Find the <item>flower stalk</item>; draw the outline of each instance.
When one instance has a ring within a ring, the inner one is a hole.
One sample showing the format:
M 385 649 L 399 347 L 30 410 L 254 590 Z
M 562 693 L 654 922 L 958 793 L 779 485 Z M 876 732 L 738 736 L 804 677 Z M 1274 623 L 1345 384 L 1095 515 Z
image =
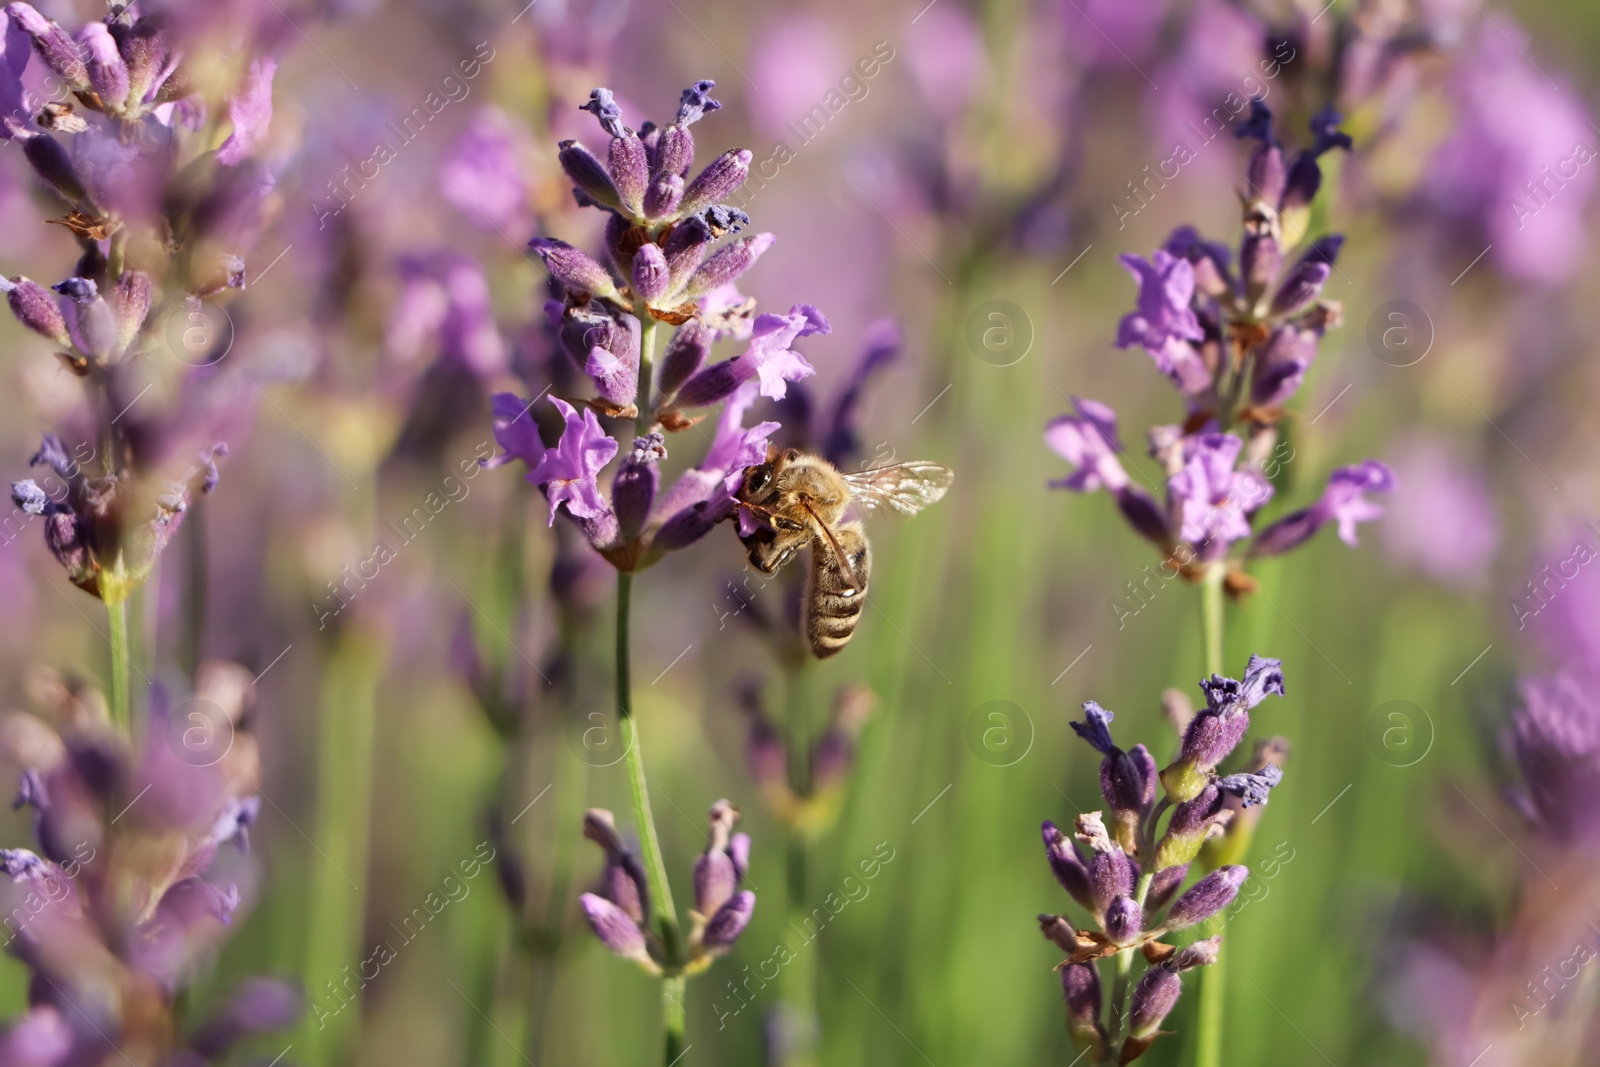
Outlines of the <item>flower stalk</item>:
M 637 726 L 634 718 L 631 693 L 629 639 L 632 574 L 619 571 L 617 590 L 616 673 L 619 728 L 629 780 L 631 804 L 640 839 L 641 857 L 654 906 L 656 922 L 666 958 L 673 965 L 682 961 L 678 921 L 650 803 L 647 780 Z M 664 1007 L 669 1027 L 669 1045 L 671 1041 L 671 1018 L 674 1008 Z M 681 1031 L 682 1006 L 680 995 L 676 1010 Z M 663 1003 L 669 1005 L 670 996 Z
M 106 600 L 109 634 L 110 678 L 111 682 L 110 703 L 110 712 L 113 724 L 121 730 L 131 732 L 129 664 L 130 651 L 126 600 Z
M 1222 953 L 1212 965 L 1202 970 L 1199 979 L 1195 1067 L 1220 1067 L 1223 1042 L 1226 971 L 1226 955 Z M 1201 627 L 1207 674 L 1221 674 L 1224 654 L 1224 581 L 1227 574 L 1222 566 L 1213 565 L 1201 583 Z M 1213 934 L 1222 934 L 1227 914 L 1225 909 L 1212 919 L 1210 929 Z

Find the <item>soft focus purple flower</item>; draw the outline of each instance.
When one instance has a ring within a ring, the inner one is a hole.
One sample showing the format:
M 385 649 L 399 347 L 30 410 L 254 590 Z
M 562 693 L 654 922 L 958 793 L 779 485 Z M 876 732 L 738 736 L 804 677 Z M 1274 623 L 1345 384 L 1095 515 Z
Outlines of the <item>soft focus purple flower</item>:
M 22 77 L 33 50 L 32 41 L 23 25 L 7 11 L 0 10 L 0 140 L 7 140 L 28 132 L 27 110 L 24 106 L 24 91 Z
M 760 381 L 760 395 L 773 399 L 781 399 L 785 392 L 785 383 L 811 376 L 816 370 L 799 354 L 788 347 L 799 337 L 830 333 L 831 327 L 818 309 L 809 305 L 795 305 L 787 315 L 766 314 L 758 316 L 753 326 L 751 341 L 745 353 L 735 360 L 741 375 L 750 370 Z
M 1169 348 L 1174 342 L 1203 340 L 1204 335 L 1191 304 L 1195 289 L 1194 269 L 1187 260 L 1176 258 L 1163 249 L 1158 249 L 1149 260 L 1128 253 L 1118 258 L 1138 282 L 1137 310 L 1124 316 L 1118 327 L 1117 346 L 1122 349 L 1137 344 L 1143 347 L 1160 363 L 1165 359 L 1170 360 Z
M 982 31 L 974 18 L 962 7 L 936 6 L 917 19 L 908 30 L 905 50 L 906 60 L 924 99 L 941 122 L 948 122 L 964 112 L 990 73 Z
M 493 432 L 496 441 L 505 452 L 479 463 L 487 468 L 498 467 L 514 460 L 521 460 L 530 471 L 538 465 L 545 451 L 538 429 L 530 414 L 533 404 L 512 393 L 499 393 L 492 398 Z
M 1560 839 L 1579 837 L 1600 839 L 1591 813 L 1600 801 L 1600 703 L 1591 696 L 1590 687 L 1569 673 L 1552 677 L 1525 679 L 1521 686 L 1522 702 L 1512 713 L 1508 744 L 1521 772 L 1522 786 L 1515 796 L 1525 815 L 1543 830 Z
M 1184 438 L 1183 444 L 1183 467 L 1168 480 L 1169 493 L 1180 514 L 1180 536 L 1194 544 L 1208 543 L 1225 545 L 1249 536 L 1251 531 L 1247 515 L 1265 504 L 1272 497 L 1273 487 L 1254 472 L 1234 470 L 1243 442 L 1231 434 L 1207 433 Z
M 1482 583 L 1499 546 L 1501 522 L 1487 479 L 1487 472 L 1466 458 L 1444 438 L 1418 435 L 1394 444 L 1388 462 L 1405 491 L 1390 497 L 1382 530 L 1385 553 L 1396 563 L 1451 586 L 1468 587 Z
M 822 452 L 826 458 L 837 466 L 844 466 L 860 455 L 862 444 L 857 423 L 861 398 L 871 380 L 899 357 L 902 343 L 899 325 L 892 319 L 884 318 L 873 321 L 867 328 L 864 346 L 849 375 L 836 397 L 820 429 Z
M 439 169 L 440 194 L 455 205 L 469 223 L 494 232 L 519 233 L 527 229 L 529 191 L 518 128 L 506 114 L 493 106 L 485 106 L 476 110 Z
M 837 79 L 850 62 L 828 20 L 813 12 L 795 11 L 782 14 L 757 29 L 751 51 L 751 67 L 761 71 L 762 92 L 750 94 L 750 109 L 759 130 L 769 136 L 784 137 L 791 124 L 805 131 L 815 125 L 807 123 L 812 108 L 820 105 L 827 111 L 826 95 L 838 91 Z
M 277 64 L 271 57 L 259 57 L 252 60 L 243 82 L 228 102 L 229 118 L 233 125 L 233 131 L 218 150 L 217 161 L 228 166 L 238 165 L 250 154 L 265 136 L 272 117 L 272 90 Z
M 1358 523 L 1377 519 L 1385 513 L 1382 506 L 1366 499 L 1365 494 L 1371 492 L 1392 492 L 1396 484 L 1393 472 L 1378 460 L 1367 460 L 1360 464 L 1337 469 L 1330 475 L 1327 487 L 1317 504 L 1284 517 L 1262 531 L 1251 547 L 1251 555 L 1264 556 L 1278 554 L 1299 546 L 1329 522 L 1337 523 L 1340 538 L 1349 546 L 1357 545 L 1356 527 Z
M 1548 284 L 1567 280 L 1586 260 L 1587 242 L 1583 216 L 1596 188 L 1594 131 L 1587 110 L 1569 86 L 1529 64 L 1527 38 L 1517 26 L 1497 14 L 1478 27 L 1469 55 L 1455 65 L 1451 88 L 1456 117 L 1454 128 L 1429 161 L 1420 194 L 1456 233 L 1464 223 L 1480 236 L 1473 241 L 1493 244 L 1492 258 L 1513 278 Z
M 569 513 L 576 518 L 594 518 L 609 509 L 599 489 L 596 476 L 618 453 L 618 443 L 606 436 L 593 411 L 585 407 L 581 414 L 571 405 L 559 398 L 551 397 L 551 401 L 563 417 L 565 424 L 557 446 L 546 451 L 525 477 L 528 482 L 546 489 L 549 501 L 549 525 L 553 525 L 559 506 L 565 504 Z
M 496 324 L 488 281 L 482 265 L 471 257 L 452 252 L 438 251 L 401 255 L 396 268 L 402 289 L 385 326 L 385 347 L 391 355 L 405 362 L 426 354 L 428 345 L 437 345 L 439 356 L 459 362 L 479 376 L 488 377 L 504 368 L 507 348 Z
M 1079 414 L 1061 416 L 1053 420 L 1045 429 L 1045 439 L 1050 448 L 1078 469 L 1067 476 L 1049 483 L 1051 487 L 1083 492 L 1104 488 L 1114 491 L 1124 488 L 1129 480 L 1116 455 L 1123 449 L 1118 439 L 1115 413 L 1107 406 L 1096 401 L 1074 397 L 1071 401 Z

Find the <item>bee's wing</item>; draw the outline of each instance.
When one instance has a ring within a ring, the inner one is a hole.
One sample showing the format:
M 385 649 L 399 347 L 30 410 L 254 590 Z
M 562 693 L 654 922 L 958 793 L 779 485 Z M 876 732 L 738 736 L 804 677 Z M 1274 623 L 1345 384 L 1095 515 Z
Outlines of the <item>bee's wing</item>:
M 886 506 L 903 515 L 912 515 L 942 498 L 954 480 L 953 470 L 939 464 L 921 460 L 894 464 L 846 475 L 855 502 L 863 511 L 871 511 Z

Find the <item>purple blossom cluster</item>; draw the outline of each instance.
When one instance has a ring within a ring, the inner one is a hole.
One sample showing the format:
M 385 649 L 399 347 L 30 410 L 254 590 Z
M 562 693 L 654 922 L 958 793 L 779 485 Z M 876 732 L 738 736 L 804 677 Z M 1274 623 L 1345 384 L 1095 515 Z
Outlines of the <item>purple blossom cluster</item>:
M 715 802 L 708 816 L 708 843 L 693 867 L 694 905 L 687 955 L 675 960 L 651 928 L 651 903 L 646 875 L 634 852 L 626 846 L 616 828 L 611 811 L 592 809 L 585 817 L 584 834 L 605 852 L 605 865 L 596 890 L 582 895 L 579 902 L 592 931 L 610 950 L 656 976 L 668 971 L 692 975 L 707 969 L 715 958 L 728 952 L 749 923 L 755 904 L 755 893 L 740 888 L 749 864 L 750 840 L 747 834 L 732 832 L 740 815 L 726 799 Z
M 675 117 L 664 126 L 628 127 L 610 90 L 597 88 L 583 109 L 593 113 L 609 140 L 604 159 L 576 139 L 561 142 L 559 156 L 579 204 L 607 212 L 604 263 L 568 243 L 540 236 L 531 242 L 565 295 L 545 306 L 560 347 L 592 384 L 595 397 L 548 399 L 560 419 L 559 438 L 547 447 L 533 415 L 534 404 L 508 393 L 494 397 L 495 435 L 505 451 L 492 465 L 520 458 L 528 467 L 527 479 L 547 494 L 551 524 L 562 511 L 582 529 L 589 542 L 620 570 L 633 571 L 652 564 L 663 553 L 688 546 L 734 513 L 733 493 L 745 467 L 761 462 L 777 422 L 744 425 L 744 416 L 759 397 L 782 401 L 790 384 L 815 373 L 809 361 L 791 346 L 799 339 L 831 331 L 819 309 L 799 303 L 785 313 L 755 313 L 755 302 L 740 295 L 734 284 L 774 242 L 771 234 L 735 237 L 750 220 L 725 202 L 747 178 L 752 153 L 728 149 L 692 177 L 695 122 L 722 105 L 709 95 L 715 83 L 702 80 L 684 91 Z M 706 416 L 692 412 L 725 402 L 705 458 L 661 492 L 660 462 L 667 458 L 666 435 L 692 428 Z M 713 343 L 726 337 L 744 342 L 743 353 L 712 362 Z M 633 421 L 635 434 L 618 439 L 600 419 Z M 674 327 L 657 366 L 654 340 L 661 323 Z M 606 492 L 599 475 L 621 453 L 623 457 Z
M 1142 743 L 1126 750 L 1116 745 L 1109 727 L 1115 715 L 1092 701 L 1084 703 L 1084 721 L 1070 724 L 1102 757 L 1100 783 L 1106 810 L 1078 815 L 1071 836 L 1049 820 L 1041 825 L 1047 859 L 1059 883 L 1090 917 L 1090 925 L 1076 926 L 1066 915 L 1039 915 L 1042 935 L 1068 955 L 1059 966 L 1070 1032 L 1076 1042 L 1103 1062 L 1128 1063 L 1142 1055 L 1162 1032 L 1159 1027 L 1179 999 L 1182 973 L 1217 960 L 1221 935 L 1177 947 L 1164 938 L 1209 920 L 1233 902 L 1250 871 L 1242 865 L 1221 865 L 1183 890 L 1184 880 L 1206 841 L 1225 834 L 1282 781 L 1282 768 L 1260 757 L 1244 771 L 1220 775 L 1217 770 L 1242 741 L 1250 726 L 1250 712 L 1268 696 L 1285 693 L 1280 661 L 1252 656 L 1241 681 L 1214 675 L 1200 684 L 1207 703 L 1184 724 L 1178 757 L 1163 770 Z M 1113 1003 L 1103 1012 L 1103 986 L 1099 960 L 1114 962 Z M 1143 956 L 1147 967 L 1128 996 L 1134 952 Z M 1171 811 L 1163 831 L 1160 820 Z
M 71 234 L 81 254 L 70 276 L 48 287 L 25 276 L 0 279 L 0 288 L 17 320 L 52 344 L 63 366 L 89 387 L 96 429 L 80 435 L 99 443 L 71 445 L 49 433 L 30 464 L 49 469 L 50 477 L 15 482 L 11 499 L 25 513 L 43 518 L 46 542 L 75 584 L 109 603 L 119 603 L 143 583 L 197 492 L 216 485 L 215 457 L 226 454 L 205 421 L 191 415 L 196 392 L 216 387 L 198 368 L 218 355 L 214 351 L 172 352 L 178 359 L 148 359 L 163 328 L 169 338 L 206 317 L 203 300 L 246 283 L 245 253 L 261 226 L 273 176 L 260 158 L 271 119 L 274 59 L 243 53 L 216 96 L 196 90 L 184 62 L 194 26 L 161 10 L 142 15 L 133 5 L 116 5 L 106 16 L 71 33 L 26 3 L 11 3 L 0 14 L 0 139 L 14 141 L 63 214 L 45 219 Z M 34 58 L 46 68 L 67 100 L 41 100 L 22 80 Z M 175 373 L 182 378 L 170 391 L 180 401 L 169 414 L 152 401 L 128 414 L 155 381 Z M 224 108 L 230 132 L 215 149 L 208 147 L 210 115 Z
M 45 715 L 11 714 L 0 728 L 7 758 L 23 769 L 15 806 L 32 809 L 36 848 L 0 849 L 0 897 L 7 951 L 28 967 L 31 977 L 28 1012 L 0 1034 L 0 1063 L 47 1067 L 120 1061 L 119 1052 L 142 1063 L 220 1063 L 243 1038 L 292 1025 L 300 1011 L 300 994 L 276 981 L 248 979 L 205 1022 L 183 1025 L 175 1002 L 227 935 L 256 877 L 248 858 L 248 831 L 259 811 L 259 761 L 254 741 L 239 728 L 249 708 L 251 673 L 236 664 L 208 663 L 199 672 L 195 697 L 218 709 L 232 742 L 224 754 L 201 764 L 189 750 L 169 746 L 166 727 L 174 711 L 158 698 L 145 741 L 134 745 L 110 724 L 102 695 L 48 672 L 37 675 L 31 688 Z
M 1236 134 L 1255 141 L 1243 194 L 1243 234 L 1237 254 L 1184 225 L 1148 259 L 1128 254 L 1121 259 L 1138 284 L 1137 307 L 1120 321 L 1116 345 L 1142 348 L 1179 393 L 1186 410 L 1183 424 L 1157 426 L 1149 432 L 1149 451 L 1166 483 L 1164 501 L 1133 481 L 1123 466 L 1113 409 L 1094 400 L 1074 399 L 1075 412 L 1054 419 L 1045 430 L 1045 442 L 1076 469 L 1050 485 L 1079 492 L 1107 490 L 1134 530 L 1160 547 L 1176 570 L 1194 578 L 1212 564 L 1227 563 L 1230 589 L 1238 593 L 1250 585 L 1229 556 L 1232 546 L 1248 540 L 1243 558 L 1277 555 L 1297 547 L 1331 522 L 1347 544 L 1356 544 L 1356 526 L 1383 513 L 1365 494 L 1392 491 L 1395 477 L 1384 463 L 1372 460 L 1334 470 L 1319 501 L 1257 530 L 1254 518 L 1275 494 L 1273 480 L 1294 454 L 1284 455 L 1277 426 L 1315 359 L 1324 330 L 1340 322 L 1340 305 L 1322 296 L 1344 238 L 1334 234 L 1311 241 L 1291 263 L 1284 254 L 1298 244 L 1321 181 L 1320 156 L 1351 144 L 1328 109 L 1312 120 L 1313 143 L 1296 151 L 1279 143 L 1267 107 L 1257 99 Z

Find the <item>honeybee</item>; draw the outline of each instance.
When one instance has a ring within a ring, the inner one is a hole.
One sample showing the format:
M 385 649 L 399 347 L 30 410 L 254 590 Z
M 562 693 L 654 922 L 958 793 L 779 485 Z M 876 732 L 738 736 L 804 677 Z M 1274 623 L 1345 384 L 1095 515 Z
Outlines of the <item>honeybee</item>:
M 866 513 L 883 506 L 909 516 L 941 498 L 954 480 L 951 469 L 931 462 L 898 463 L 845 475 L 822 457 L 798 450 L 770 447 L 765 463 L 746 468 L 736 499 L 738 506 L 765 520 L 767 525 L 740 538 L 755 569 L 773 575 L 807 545 L 811 548 L 802 625 L 814 655 L 822 659 L 841 651 L 859 623 L 871 568 L 871 549 L 860 521 L 842 521 L 852 503 Z

